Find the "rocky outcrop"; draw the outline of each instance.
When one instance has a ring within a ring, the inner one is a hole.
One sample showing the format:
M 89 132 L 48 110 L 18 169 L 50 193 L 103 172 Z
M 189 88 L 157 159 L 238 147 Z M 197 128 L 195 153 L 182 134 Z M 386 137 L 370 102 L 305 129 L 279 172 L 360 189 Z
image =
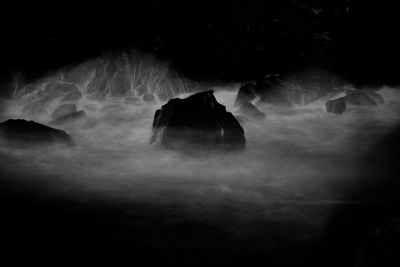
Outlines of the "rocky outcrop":
M 359 91 L 353 91 L 355 92 L 351 92 L 345 96 L 345 100 L 348 105 L 359 106 L 377 106 L 377 102 L 373 100 L 373 99 L 363 92 Z
M 336 99 L 327 101 L 325 105 L 326 107 L 327 112 L 330 113 L 343 114 L 346 109 L 346 102 L 344 98 L 345 97 L 341 97 Z
M 24 145 L 47 144 L 60 143 L 68 145 L 73 145 L 73 141 L 71 137 L 65 132 L 61 130 L 55 129 L 39 123 L 32 121 L 28 121 L 20 119 L 15 120 L 11 119 L 0 123 L 0 135 L 3 139 L 18 145 Z
M 326 100 L 344 90 L 347 81 L 345 81 L 336 75 L 327 71 L 316 69 L 311 69 L 283 76 L 276 74 L 271 74 L 260 79 L 254 84 L 247 84 L 240 88 L 235 103 L 236 107 L 244 103 L 251 102 L 258 98 L 260 103 L 265 103 L 278 106 L 289 107 L 293 105 L 307 105 L 319 100 Z
M 376 106 L 385 102 L 381 95 L 371 90 L 349 90 L 344 97 L 339 98 L 327 101 L 325 105 L 327 112 L 341 114 L 343 114 L 347 106 L 360 107 L 371 107 Z
M 251 83 L 248 83 L 242 86 L 241 86 L 236 97 L 234 105 L 237 106 L 241 106 L 241 105 L 252 101 L 256 98 L 255 89 L 255 85 Z
M 177 98 L 169 100 L 167 104 L 163 105 L 161 109 L 157 110 L 154 117 L 153 128 L 153 134 L 151 138 L 151 143 L 155 143 L 168 148 L 192 148 L 190 147 L 217 149 L 243 149 L 245 146 L 245 141 L 244 130 L 234 116 L 229 112 L 227 112 L 225 106 L 218 103 L 212 91 L 207 91 L 194 94 L 184 99 Z

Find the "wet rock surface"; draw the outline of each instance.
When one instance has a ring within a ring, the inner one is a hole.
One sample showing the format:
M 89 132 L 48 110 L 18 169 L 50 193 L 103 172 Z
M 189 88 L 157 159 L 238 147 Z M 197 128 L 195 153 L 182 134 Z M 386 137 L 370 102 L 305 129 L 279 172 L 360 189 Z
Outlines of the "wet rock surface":
M 194 94 L 184 99 L 175 98 L 171 100 L 155 113 L 153 125 L 153 134 L 151 139 L 151 143 L 156 143 L 168 148 L 183 148 L 195 146 L 205 148 L 243 149 L 245 146 L 245 141 L 244 130 L 236 119 L 231 113 L 226 111 L 226 107 L 218 103 L 212 91 L 207 91 Z
M 73 141 L 71 137 L 64 131 L 52 128 L 42 124 L 32 121 L 28 121 L 21 119 L 10 119 L 1 123 L 0 124 L 0 137 L 8 141 L 18 144 L 24 145 L 45 144 L 60 143 L 68 145 L 73 145 Z

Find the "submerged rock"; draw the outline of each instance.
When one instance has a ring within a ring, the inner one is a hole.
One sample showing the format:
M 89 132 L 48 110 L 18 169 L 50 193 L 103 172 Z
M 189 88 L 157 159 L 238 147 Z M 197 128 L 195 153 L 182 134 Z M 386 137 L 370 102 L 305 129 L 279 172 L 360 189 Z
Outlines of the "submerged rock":
M 76 101 L 81 99 L 82 97 L 83 99 L 83 94 L 79 91 L 73 91 L 75 92 L 71 92 L 67 94 L 66 94 L 62 100 L 63 101 Z
M 369 91 L 366 91 L 366 94 L 378 104 L 384 104 L 385 102 L 384 98 L 379 94 L 371 90 L 367 90 Z
M 339 98 L 327 101 L 325 104 L 327 112 L 330 113 L 343 114 L 346 109 L 346 102 L 343 96 Z
M 249 103 L 245 103 L 241 105 L 242 106 L 238 109 L 237 113 L 241 115 L 243 115 L 250 118 L 256 119 L 258 120 L 263 119 L 267 116 L 256 107 L 253 104 Z
M 245 141 L 244 130 L 236 119 L 231 113 L 226 111 L 226 107 L 218 103 L 212 91 L 207 91 L 194 94 L 184 99 L 177 98 L 169 100 L 167 104 L 163 105 L 161 109 L 157 110 L 154 117 L 153 128 L 153 134 L 151 139 L 151 143 L 156 143 L 168 148 L 182 148 L 195 146 L 203 148 L 243 149 L 245 146 Z
M 63 104 L 55 109 L 51 117 L 54 119 L 58 119 L 59 118 L 75 112 L 77 111 L 77 109 L 75 104 Z
M 72 113 L 67 114 L 56 119 L 50 122 L 51 125 L 58 125 L 72 123 L 77 122 L 86 118 L 87 116 L 85 112 L 85 111 L 80 110 Z
M 145 93 L 143 96 L 143 101 L 146 102 L 156 102 L 156 98 L 154 94 L 149 93 Z
M 319 69 L 309 69 L 298 73 L 288 74 L 281 76 L 278 74 L 270 74 L 257 81 L 255 88 L 255 92 L 256 96 L 260 97 L 260 102 L 281 106 L 289 107 L 293 105 L 306 105 L 321 100 L 326 100 L 343 89 L 347 82 L 336 75 L 327 71 Z
M 345 96 L 345 100 L 347 104 L 357 106 L 375 106 L 378 104 L 373 99 L 363 92 L 357 91 L 350 93 Z
M 55 129 L 39 123 L 32 121 L 28 121 L 21 119 L 10 119 L 1 123 L 0 124 L 0 137 L 8 141 L 19 144 L 26 144 L 30 145 L 37 144 L 42 144 L 61 143 L 69 145 L 73 145 L 73 141 L 71 137 L 65 132 L 61 130 Z

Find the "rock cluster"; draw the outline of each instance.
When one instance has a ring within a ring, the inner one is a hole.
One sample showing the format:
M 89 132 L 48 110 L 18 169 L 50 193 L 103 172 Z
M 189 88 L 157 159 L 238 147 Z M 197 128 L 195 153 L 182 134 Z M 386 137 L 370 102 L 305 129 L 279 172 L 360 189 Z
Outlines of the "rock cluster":
M 345 96 L 327 101 L 325 105 L 327 112 L 339 114 L 343 114 L 347 107 L 351 106 L 356 107 L 374 107 L 385 102 L 382 96 L 374 91 L 366 90 L 349 90 Z

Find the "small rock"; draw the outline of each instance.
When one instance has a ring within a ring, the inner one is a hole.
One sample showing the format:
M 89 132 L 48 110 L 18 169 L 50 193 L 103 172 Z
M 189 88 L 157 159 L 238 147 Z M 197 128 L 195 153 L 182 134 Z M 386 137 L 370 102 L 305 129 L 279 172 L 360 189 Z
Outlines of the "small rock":
M 77 112 L 77 109 L 75 104 L 64 104 L 56 108 L 53 112 L 52 116 L 50 116 L 54 119 L 57 119 L 61 117 L 65 116 L 69 114 Z
M 143 101 L 148 102 L 156 102 L 156 98 L 154 94 L 148 93 L 147 93 L 143 95 Z
M 327 112 L 330 113 L 343 114 L 346 108 L 346 102 L 344 97 L 341 97 L 336 99 L 327 101 L 325 104 Z

